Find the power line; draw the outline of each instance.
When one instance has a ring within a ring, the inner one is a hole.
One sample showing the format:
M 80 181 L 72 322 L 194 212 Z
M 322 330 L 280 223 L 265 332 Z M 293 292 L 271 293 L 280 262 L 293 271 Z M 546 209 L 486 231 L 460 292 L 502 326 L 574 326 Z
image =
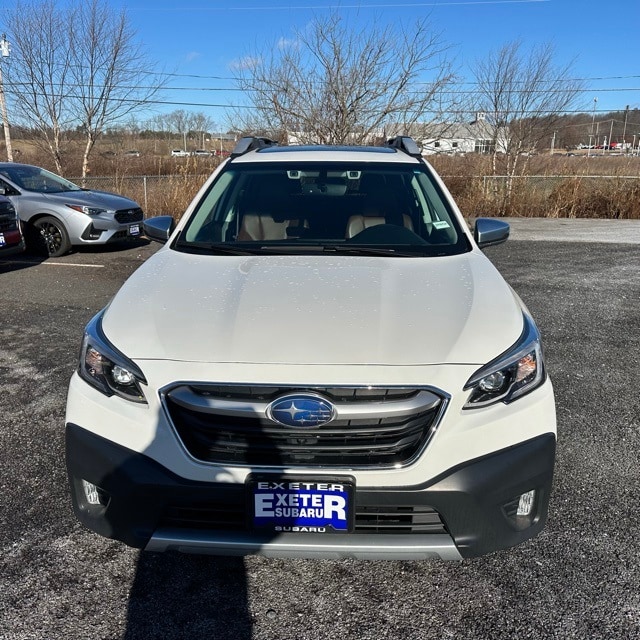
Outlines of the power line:
M 137 89 L 148 90 L 203 92 L 230 92 L 253 93 L 260 90 L 254 89 L 247 89 L 236 87 L 167 87 L 158 89 L 154 86 L 138 85 L 117 85 L 118 90 L 133 90 Z M 589 94 L 596 93 L 640 92 L 640 87 L 606 87 L 594 89 L 592 88 L 576 89 L 575 93 L 585 93 Z M 559 89 L 527 89 L 506 91 L 507 94 L 541 94 L 565 92 L 565 88 Z M 487 93 L 479 89 L 473 90 L 462 90 L 442 89 L 438 95 L 482 95 Z M 17 90 L 21 87 L 33 88 L 33 84 L 25 82 L 10 82 L 4 82 L 7 87 Z M 79 84 L 65 84 L 64 88 L 75 89 L 87 86 Z M 105 89 L 107 85 L 93 84 L 94 89 Z M 61 84 L 49 85 L 58 89 L 63 88 Z M 419 93 L 415 90 L 410 93 Z M 418 85 L 429 83 L 416 83 Z M 42 96 L 47 95 L 42 92 Z
M 170 7 L 144 8 L 128 7 L 128 11 L 137 10 L 164 12 L 187 11 L 215 11 L 219 12 L 236 11 L 269 11 L 312 10 L 362 9 L 403 8 L 416 8 L 435 7 L 440 9 L 452 6 L 495 5 L 532 4 L 538 4 L 551 2 L 551 0 L 456 0 L 451 2 L 425 2 L 370 4 L 360 3 L 351 5 L 339 4 L 297 6 L 293 5 L 271 5 L 220 7 Z

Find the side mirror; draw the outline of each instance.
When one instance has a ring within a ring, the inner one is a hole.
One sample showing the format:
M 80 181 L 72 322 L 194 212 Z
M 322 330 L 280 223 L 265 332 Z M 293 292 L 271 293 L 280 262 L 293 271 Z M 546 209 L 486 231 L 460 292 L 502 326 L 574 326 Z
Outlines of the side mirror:
M 474 238 L 479 248 L 495 245 L 505 242 L 508 238 L 510 233 L 510 228 L 509 224 L 501 220 L 490 218 L 478 218 L 475 223 Z
M 166 243 L 175 228 L 175 222 L 172 216 L 168 216 L 157 216 L 143 221 L 143 229 L 144 233 L 149 239 L 163 244 Z

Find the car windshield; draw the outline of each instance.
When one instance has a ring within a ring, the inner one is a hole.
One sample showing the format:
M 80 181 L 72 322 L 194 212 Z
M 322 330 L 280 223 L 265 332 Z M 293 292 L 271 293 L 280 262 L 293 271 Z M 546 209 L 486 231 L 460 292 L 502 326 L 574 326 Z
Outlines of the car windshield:
M 470 251 L 470 245 L 439 186 L 425 165 L 411 164 L 301 162 L 295 165 L 291 163 L 239 163 L 222 172 L 201 199 L 174 245 L 177 250 L 228 254 L 333 252 L 346 254 L 411 256 L 432 255 L 449 255 Z
M 20 165 L 0 168 L 0 175 L 4 176 L 20 188 L 30 191 L 41 193 L 53 193 L 83 190 L 73 183 L 58 176 L 44 169 L 36 167 Z

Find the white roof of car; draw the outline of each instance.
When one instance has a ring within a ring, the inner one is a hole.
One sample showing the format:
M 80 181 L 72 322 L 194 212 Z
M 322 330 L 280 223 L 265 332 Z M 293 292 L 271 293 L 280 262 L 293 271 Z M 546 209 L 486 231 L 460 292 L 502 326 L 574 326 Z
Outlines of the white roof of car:
M 346 162 L 396 163 L 419 163 L 418 159 L 396 149 L 388 147 L 359 146 L 304 146 L 272 146 L 249 152 L 232 158 L 232 163 L 267 162 L 329 162 L 333 161 Z

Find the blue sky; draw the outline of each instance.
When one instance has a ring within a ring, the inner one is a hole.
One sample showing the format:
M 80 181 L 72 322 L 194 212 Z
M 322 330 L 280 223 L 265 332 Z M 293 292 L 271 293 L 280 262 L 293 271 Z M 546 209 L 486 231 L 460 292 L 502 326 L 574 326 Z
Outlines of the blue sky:
M 337 9 L 354 27 L 364 29 L 373 21 L 409 24 L 422 17 L 427 17 L 451 48 L 459 73 L 471 81 L 468 65 L 508 42 L 518 39 L 526 46 L 550 42 L 556 47 L 557 61 L 562 64 L 574 61 L 575 76 L 586 79 L 589 88 L 584 95 L 584 111 L 591 113 L 595 105 L 599 112 L 622 109 L 627 105 L 640 108 L 640 0 L 615 0 L 605 3 L 588 0 L 447 0 L 424 2 L 417 0 L 345 0 L 338 2 L 331 0 L 186 0 L 181 4 L 167 0 L 114 0 L 113 7 L 125 6 L 132 23 L 150 56 L 173 75 L 164 97 L 170 104 L 157 107 L 159 112 L 182 108 L 205 113 L 223 127 L 225 109 L 214 105 L 236 104 L 243 98 L 231 90 L 231 66 L 264 47 L 277 47 L 279 40 L 292 38 L 294 28 L 303 29 L 313 17 Z

